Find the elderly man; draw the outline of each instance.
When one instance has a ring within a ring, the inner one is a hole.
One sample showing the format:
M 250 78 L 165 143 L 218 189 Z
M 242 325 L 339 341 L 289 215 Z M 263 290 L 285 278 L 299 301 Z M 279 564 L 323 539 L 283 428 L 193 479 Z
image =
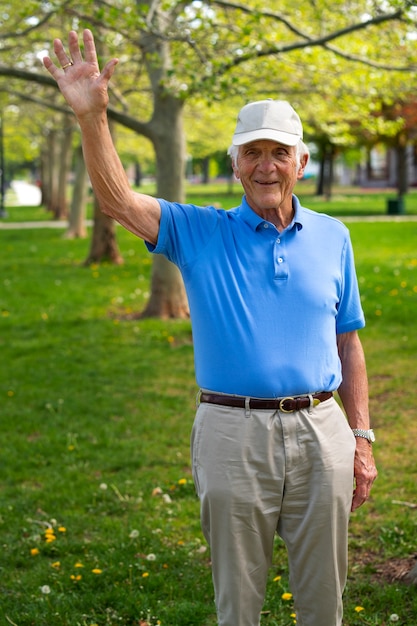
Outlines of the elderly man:
M 191 438 L 193 473 L 201 505 L 201 526 L 210 546 L 218 621 L 221 626 L 258 626 L 276 532 L 287 545 L 291 583 L 299 626 L 339 626 L 342 622 L 342 595 L 347 573 L 347 532 L 350 512 L 365 502 L 376 474 L 371 444 L 374 438 L 369 421 L 365 360 L 357 331 L 364 326 L 348 229 L 340 222 L 302 207 L 292 189 L 303 175 L 308 159 L 299 116 L 286 101 L 265 100 L 245 105 L 240 112 L 230 152 L 236 177 L 240 179 L 245 193 L 240 206 L 228 211 L 171 203 L 132 191 L 113 144 L 107 123 L 107 86 L 118 60 L 110 60 L 100 74 L 92 33 L 84 31 L 85 61 L 81 54 L 76 33 L 70 32 L 68 55 L 59 39 L 53 44 L 61 69 L 48 58 L 43 61 L 75 113 L 82 131 L 85 160 L 101 209 L 141 238 L 153 252 L 164 255 L 181 269 L 189 299 L 194 336 L 196 379 L 202 391 Z M 332 393 L 338 390 L 345 412 L 341 410 Z

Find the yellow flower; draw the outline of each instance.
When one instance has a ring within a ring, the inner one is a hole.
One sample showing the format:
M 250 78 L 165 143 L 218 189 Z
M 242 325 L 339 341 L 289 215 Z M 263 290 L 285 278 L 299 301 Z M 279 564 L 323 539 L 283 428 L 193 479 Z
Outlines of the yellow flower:
M 356 606 L 355 609 L 355 611 L 359 613 L 360 612 L 365 610 L 364 607 L 360 606 Z
M 45 539 L 46 543 L 51 543 L 55 541 L 56 540 L 56 536 L 54 535 L 53 531 L 49 532 L 46 532 L 45 535 Z
M 30 551 L 31 555 L 34 556 L 38 555 L 40 552 L 38 548 L 32 548 Z
M 281 576 L 280 575 L 276 576 L 273 580 L 273 582 L 277 582 L 281 580 Z
M 58 530 L 60 533 L 64 533 L 66 532 L 66 528 L 64 526 L 60 526 L 59 528 L 58 526 Z
M 80 562 L 76 562 L 78 563 L 75 563 L 74 567 L 77 568 L 82 568 L 85 566 Z
M 57 561 L 53 563 L 51 563 L 51 567 L 56 568 L 54 569 L 59 569 L 61 564 L 59 563 L 61 562 Z
M 149 573 L 148 572 L 144 572 L 142 575 L 143 578 L 149 577 Z
M 288 601 L 292 599 L 292 593 L 286 592 L 281 595 L 283 596 L 281 596 L 284 601 Z
M 98 575 L 102 573 L 102 570 L 98 568 L 94 568 L 92 571 L 92 573 L 96 574 Z
M 79 574 L 80 575 L 73 575 L 73 574 L 70 576 L 71 580 L 72 580 L 76 582 L 80 581 L 82 578 L 83 577 Z
M 181 479 L 179 479 L 178 482 L 179 485 L 183 485 L 187 484 L 187 479 L 183 478 Z

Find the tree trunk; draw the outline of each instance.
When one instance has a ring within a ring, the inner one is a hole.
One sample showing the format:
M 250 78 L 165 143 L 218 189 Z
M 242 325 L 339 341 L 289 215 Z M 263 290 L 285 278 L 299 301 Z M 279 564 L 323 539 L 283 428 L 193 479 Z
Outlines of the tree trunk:
M 184 202 L 185 197 L 184 188 L 185 160 L 185 138 L 183 126 L 183 101 L 169 94 L 163 94 L 156 98 L 153 118 L 150 124 L 153 142 L 155 148 L 157 179 L 157 196 L 171 201 Z M 142 313 L 141 317 L 182 318 L 189 318 L 189 306 L 181 275 L 177 267 L 160 255 L 155 255 L 153 262 L 150 298 L 145 309 Z
M 94 195 L 94 207 L 93 230 L 89 255 L 83 264 L 88 265 L 94 263 L 98 263 L 105 260 L 118 265 L 123 264 L 123 259 L 119 251 L 115 231 L 116 224 L 114 220 L 103 213 Z M 114 123 L 110 122 L 110 130 L 114 139 Z
M 318 180 L 317 182 L 316 195 L 323 196 L 328 200 L 330 200 L 332 192 L 333 174 L 334 148 L 331 143 L 327 142 L 320 145 L 320 166 Z
M 408 174 L 407 151 L 407 137 L 405 131 L 399 134 L 397 143 L 396 147 L 397 161 L 397 186 L 398 196 L 400 197 L 404 195 L 408 192 Z
M 87 186 L 88 178 L 81 145 L 79 145 L 75 152 L 75 175 L 70 213 L 69 218 L 69 223 L 66 237 L 71 239 L 76 238 L 86 238 L 87 232 L 85 223 L 87 196 Z
M 152 268 L 152 290 L 150 298 L 145 309 L 140 315 L 140 317 L 156 317 L 164 319 L 173 318 L 180 318 L 185 319 L 189 317 L 189 308 L 182 277 L 177 267 L 160 255 L 155 255 Z
M 71 118 L 68 114 L 63 117 L 63 128 L 58 135 L 59 141 L 59 162 L 58 195 L 58 201 L 55 210 L 55 219 L 60 220 L 65 219 L 68 215 L 67 191 L 68 175 L 70 170 L 72 151 L 72 145 L 73 123 Z
M 94 225 L 90 251 L 88 256 L 84 263 L 85 266 L 95 263 L 99 263 L 105 260 L 118 265 L 123 264 L 123 259 L 118 249 L 115 232 L 115 221 L 101 212 L 99 205 L 94 197 Z
M 48 191 L 47 198 L 48 202 L 47 206 L 47 210 L 55 216 L 59 213 L 59 189 L 58 185 L 59 175 L 59 163 L 57 147 L 57 131 L 54 129 L 50 129 L 47 139 L 47 152 L 46 156 L 48 164 L 47 170 L 47 183 Z

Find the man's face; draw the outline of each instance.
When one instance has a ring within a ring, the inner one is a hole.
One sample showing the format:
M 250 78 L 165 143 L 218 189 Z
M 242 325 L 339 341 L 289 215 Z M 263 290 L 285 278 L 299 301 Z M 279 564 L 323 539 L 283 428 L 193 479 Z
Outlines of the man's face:
M 258 140 L 253 142 L 240 146 L 236 163 L 234 165 L 235 176 L 240 179 L 249 204 L 254 211 L 262 215 L 270 209 L 287 208 L 292 208 L 292 193 L 297 180 L 301 178 L 308 158 L 302 160 L 301 166 L 298 166 L 296 156 L 296 147 L 288 146 L 269 140 Z

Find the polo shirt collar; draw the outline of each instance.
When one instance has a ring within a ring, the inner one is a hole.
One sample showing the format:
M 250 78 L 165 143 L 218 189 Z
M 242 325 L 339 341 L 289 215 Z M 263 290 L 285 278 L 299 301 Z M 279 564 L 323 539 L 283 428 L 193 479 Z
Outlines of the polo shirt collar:
M 262 225 L 265 223 L 265 220 L 258 215 L 249 205 L 245 196 L 243 196 L 240 208 L 240 213 L 244 221 L 255 231 Z M 293 220 L 285 230 L 290 230 L 296 225 L 299 231 L 303 226 L 302 216 L 303 217 L 302 209 L 298 197 L 293 194 L 292 199 L 294 214 Z

